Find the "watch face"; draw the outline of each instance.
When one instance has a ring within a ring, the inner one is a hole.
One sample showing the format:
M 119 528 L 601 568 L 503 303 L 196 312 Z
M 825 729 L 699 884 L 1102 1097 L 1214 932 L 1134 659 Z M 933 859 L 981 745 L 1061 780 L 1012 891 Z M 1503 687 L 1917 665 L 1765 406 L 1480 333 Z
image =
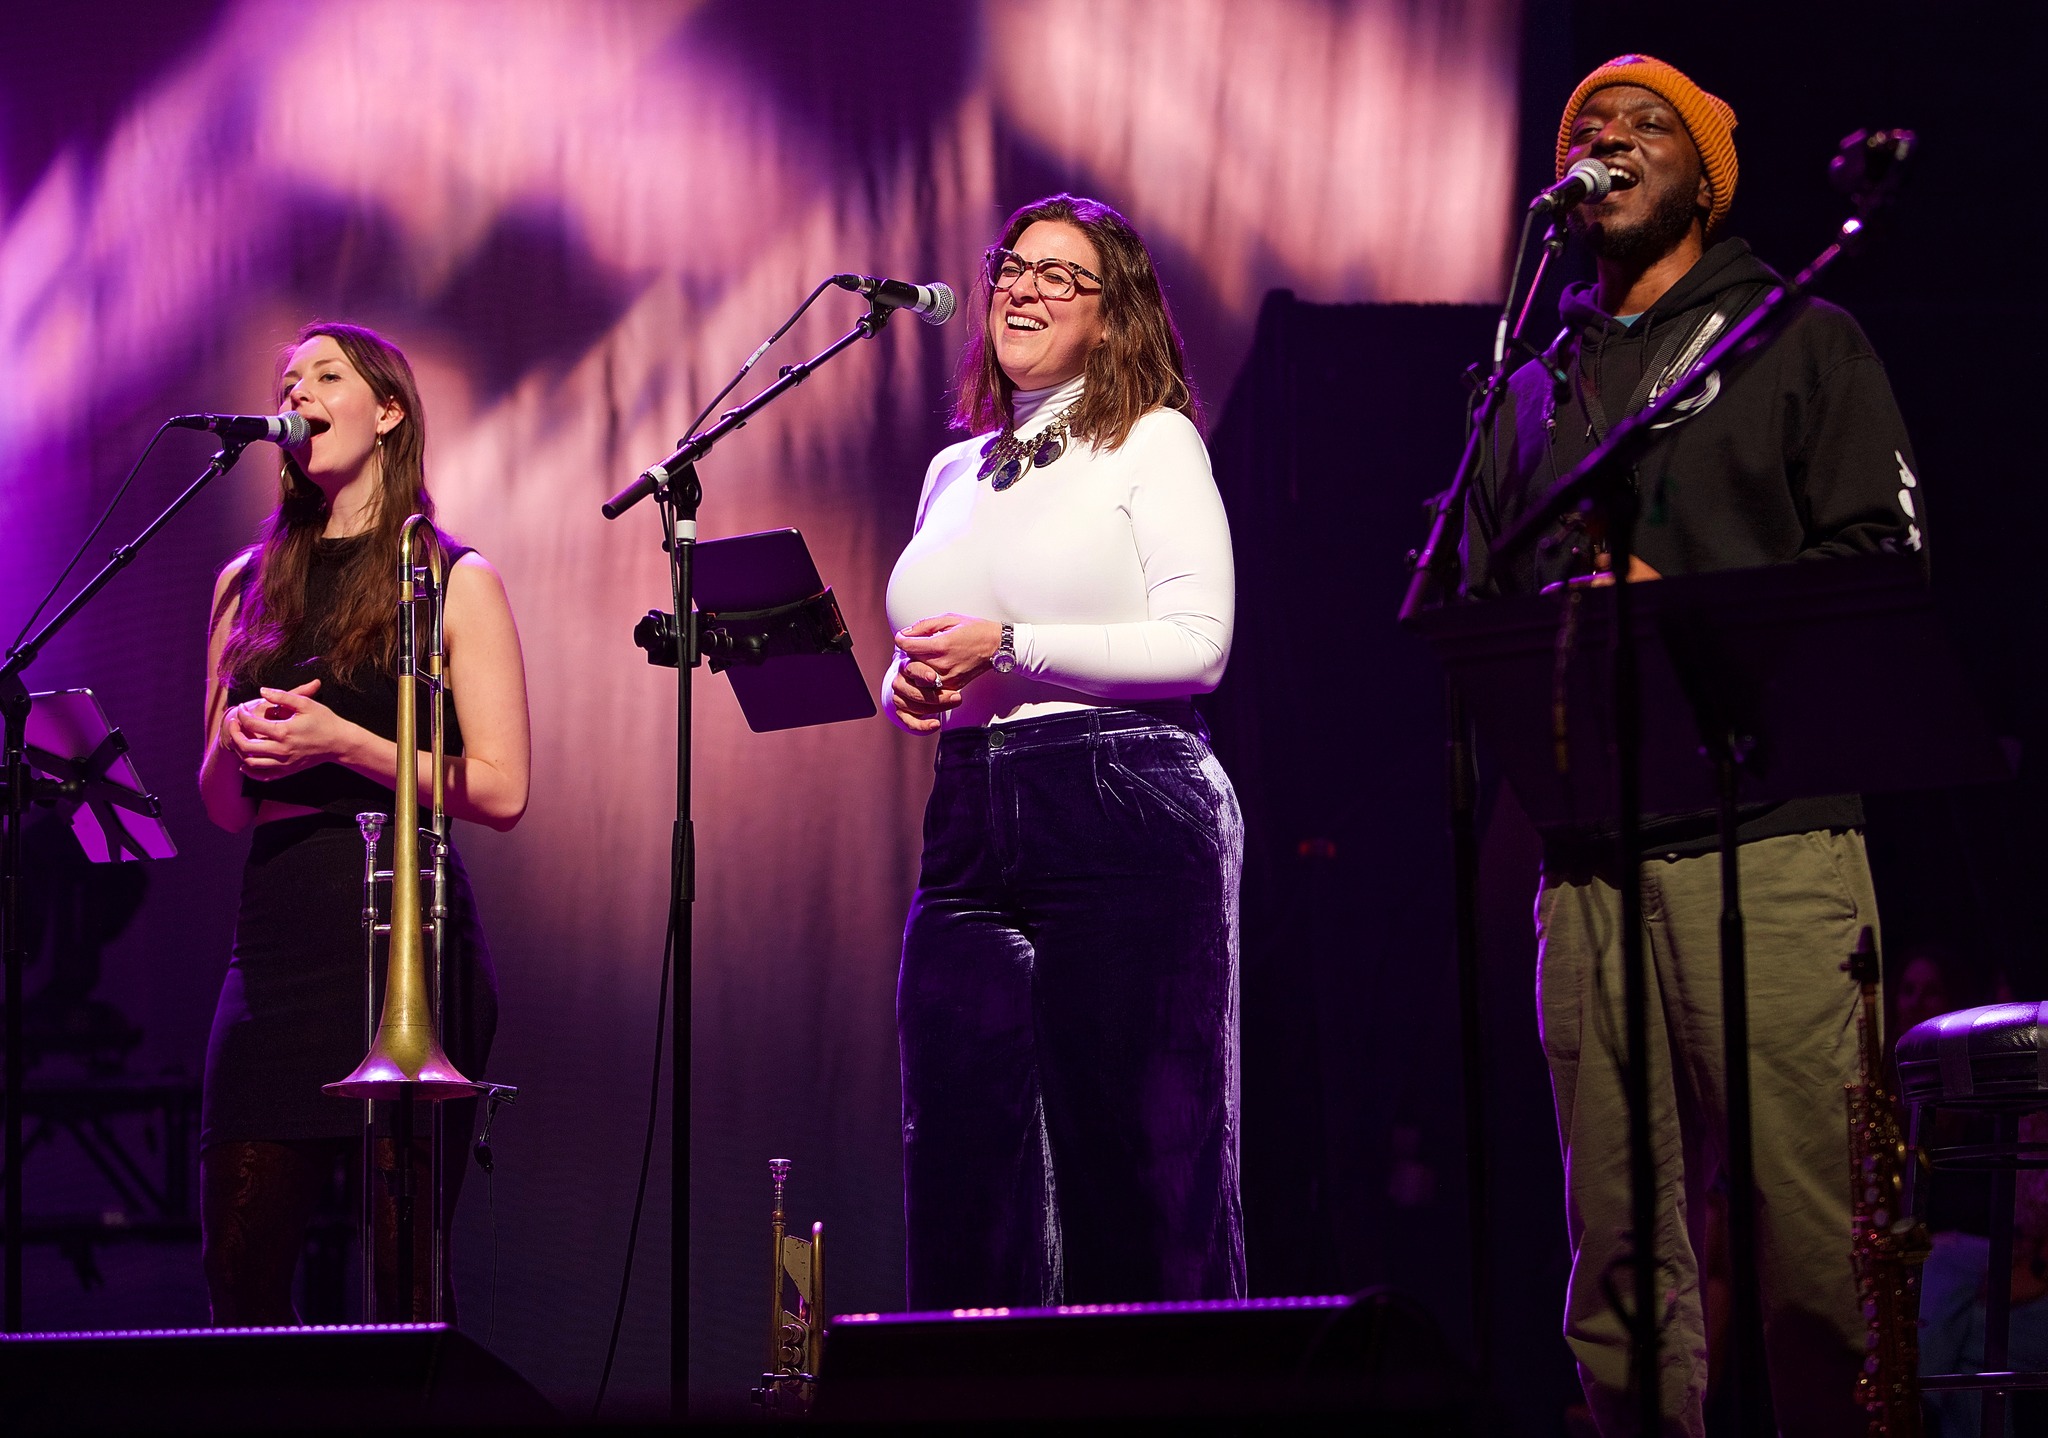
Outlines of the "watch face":
M 1014 654 L 999 651 L 991 659 L 991 666 L 996 672 L 1004 674 L 1012 672 L 1015 662 Z

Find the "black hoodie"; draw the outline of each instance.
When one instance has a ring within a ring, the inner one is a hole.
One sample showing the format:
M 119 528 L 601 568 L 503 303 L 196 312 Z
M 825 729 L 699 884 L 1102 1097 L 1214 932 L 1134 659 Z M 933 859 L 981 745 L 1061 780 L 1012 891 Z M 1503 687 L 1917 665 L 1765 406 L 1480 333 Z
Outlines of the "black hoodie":
M 1870 552 L 1925 551 L 1925 513 L 1910 444 L 1881 364 L 1854 319 L 1836 306 L 1808 298 L 1772 345 L 1709 377 L 1701 391 L 1666 422 L 1636 470 L 1642 505 L 1635 546 L 1642 560 L 1665 576 Z M 1629 409 L 1650 360 L 1673 334 L 1687 334 L 1725 299 L 1753 304 L 1778 279 L 1738 238 L 1719 241 L 1646 312 L 1627 325 L 1597 309 L 1592 285 L 1567 286 L 1559 307 L 1567 329 L 1548 353 L 1556 368 L 1532 360 L 1517 370 L 1487 442 L 1468 511 L 1467 585 L 1475 597 L 1527 592 L 1592 570 L 1592 546 L 1574 521 L 1559 526 L 1555 542 L 1500 567 L 1488 565 L 1487 548 L 1537 498 L 1588 455 Z M 1861 823 L 1861 803 L 1848 795 L 1745 810 L 1741 840 Z M 1714 849 L 1711 815 L 1650 822 L 1645 831 L 1646 852 L 1699 853 Z

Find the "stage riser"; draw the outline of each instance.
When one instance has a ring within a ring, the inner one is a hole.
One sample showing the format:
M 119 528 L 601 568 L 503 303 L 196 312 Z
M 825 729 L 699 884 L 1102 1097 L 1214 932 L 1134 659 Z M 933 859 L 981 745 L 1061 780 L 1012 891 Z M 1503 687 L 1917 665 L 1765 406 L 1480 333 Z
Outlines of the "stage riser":
M 170 1334 L 30 1335 L 0 1341 L 0 1390 L 6 1394 L 9 1432 L 28 1434 L 146 1432 L 372 1431 L 382 1426 L 453 1428 L 528 1426 L 553 1422 L 555 1411 L 535 1389 L 471 1338 L 437 1325 L 186 1332 Z
M 1002 1317 L 924 1317 L 836 1323 L 828 1335 L 816 1416 L 823 1419 L 875 1422 L 1314 1416 L 1365 1420 L 1359 1431 L 1381 1435 L 1478 1433 L 1471 1378 L 1423 1310 L 1392 1294 L 1374 1294 L 1350 1306 L 1274 1307 L 1214 1305 L 1191 1311 L 1168 1305 L 1136 1305 L 1111 1313 L 1058 1314 L 1041 1311 Z

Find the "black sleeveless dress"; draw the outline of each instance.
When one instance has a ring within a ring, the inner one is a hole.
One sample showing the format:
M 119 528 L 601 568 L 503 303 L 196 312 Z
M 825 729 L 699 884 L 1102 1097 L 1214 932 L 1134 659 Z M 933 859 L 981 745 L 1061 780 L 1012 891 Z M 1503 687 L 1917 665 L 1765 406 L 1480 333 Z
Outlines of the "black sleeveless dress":
M 394 791 L 339 765 L 324 764 L 277 781 L 244 780 L 245 795 L 313 807 L 323 812 L 257 825 L 245 869 L 233 949 L 209 1037 L 202 1100 L 200 1145 L 237 1141 L 345 1138 L 361 1133 L 361 1103 L 327 1096 L 321 1086 L 348 1076 L 364 1057 L 365 955 L 361 918 L 364 848 L 354 815 L 394 810 Z M 290 689 L 319 677 L 318 701 L 384 738 L 396 737 L 397 680 L 363 667 L 349 686 L 338 683 L 321 655 L 323 625 L 345 567 L 363 551 L 361 538 L 319 541 L 307 581 L 306 619 L 299 637 L 261 676 L 232 686 L 229 703 L 252 700 L 261 686 Z M 441 1041 L 451 1060 L 471 1079 L 481 1079 L 497 1021 L 496 981 L 466 871 L 451 843 L 448 872 Z M 446 748 L 451 755 L 462 751 L 453 702 L 447 706 Z M 474 1103 L 448 1106 L 452 1129 L 466 1133 Z M 467 550 L 452 547 L 445 562 L 450 566 Z

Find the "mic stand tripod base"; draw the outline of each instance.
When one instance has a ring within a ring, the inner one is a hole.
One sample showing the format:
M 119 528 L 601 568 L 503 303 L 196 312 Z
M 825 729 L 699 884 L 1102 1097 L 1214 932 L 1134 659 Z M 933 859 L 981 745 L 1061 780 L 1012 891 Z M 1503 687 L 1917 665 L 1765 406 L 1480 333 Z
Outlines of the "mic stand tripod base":
M 671 833 L 671 920 L 668 931 L 673 969 L 670 1022 L 672 1035 L 671 1314 L 670 1394 L 672 1419 L 687 1420 L 689 1387 L 689 1199 L 691 1184 L 691 996 L 695 851 L 692 806 L 693 672 L 700 658 L 699 637 L 693 618 L 695 593 L 693 560 L 702 490 L 694 468 L 724 437 L 747 424 L 756 413 L 807 379 L 816 369 L 862 339 L 874 338 L 888 322 L 891 310 L 871 301 L 867 314 L 823 352 L 783 370 L 778 379 L 704 431 L 678 445 L 679 468 L 648 470 L 601 508 L 607 519 L 616 519 L 643 498 L 658 496 L 671 575 L 671 612 L 676 616 L 677 648 L 675 816 Z

